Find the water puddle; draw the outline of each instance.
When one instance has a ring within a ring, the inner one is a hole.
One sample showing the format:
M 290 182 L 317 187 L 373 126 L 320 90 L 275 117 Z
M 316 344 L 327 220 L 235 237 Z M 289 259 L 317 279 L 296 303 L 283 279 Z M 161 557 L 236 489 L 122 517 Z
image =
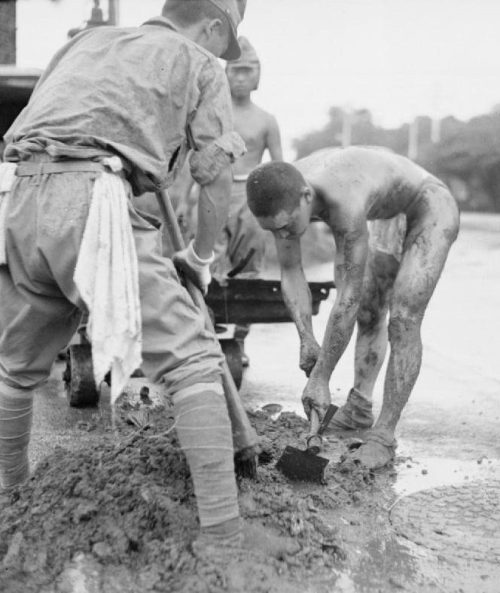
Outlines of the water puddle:
M 474 461 L 468 460 L 459 460 L 451 458 L 442 458 L 430 457 L 428 458 L 420 458 L 416 461 L 410 460 L 404 465 L 398 466 L 396 480 L 393 486 L 395 493 L 398 497 L 404 496 L 424 490 L 451 485 L 456 485 L 467 482 L 500 477 L 500 461 L 496 459 L 489 459 L 484 457 Z

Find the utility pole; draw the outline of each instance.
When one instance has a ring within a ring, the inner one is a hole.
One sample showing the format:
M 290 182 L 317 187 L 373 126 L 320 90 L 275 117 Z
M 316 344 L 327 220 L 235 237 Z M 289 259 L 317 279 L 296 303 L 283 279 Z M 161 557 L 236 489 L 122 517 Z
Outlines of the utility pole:
M 408 158 L 415 161 L 418 157 L 418 118 L 415 118 L 409 125 L 408 150 Z
M 441 120 L 438 116 L 432 118 L 431 133 L 431 137 L 432 143 L 437 144 L 440 142 L 441 138 Z
M 431 139 L 432 143 L 436 144 L 440 142 L 441 138 L 441 117 L 442 109 L 441 111 L 442 101 L 442 88 L 441 83 L 435 83 L 433 87 L 433 98 L 432 96 L 433 109 L 434 115 L 433 113 L 431 128 Z
M 0 0 L 0 64 L 16 64 L 16 0 Z
M 119 0 L 108 0 L 108 24 L 115 26 L 119 24 Z

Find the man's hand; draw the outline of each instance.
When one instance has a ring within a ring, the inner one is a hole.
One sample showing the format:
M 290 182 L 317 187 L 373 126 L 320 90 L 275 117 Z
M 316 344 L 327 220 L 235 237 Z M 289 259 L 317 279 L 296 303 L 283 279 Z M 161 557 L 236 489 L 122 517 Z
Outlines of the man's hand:
M 196 253 L 194 249 L 193 241 L 191 241 L 187 248 L 176 253 L 173 257 L 173 261 L 179 274 L 185 276 L 193 282 L 201 289 L 204 295 L 206 294 L 211 280 L 210 265 L 214 260 L 214 255 L 207 259 L 201 259 Z
M 301 340 L 300 351 L 300 361 L 299 365 L 300 369 L 304 371 L 308 378 L 310 374 L 315 365 L 320 352 L 321 348 L 314 338 L 307 339 Z
M 306 414 L 309 419 L 311 410 L 314 408 L 318 413 L 320 421 L 322 420 L 331 401 L 331 397 L 329 389 L 328 383 L 323 381 L 313 381 L 309 380 L 303 392 L 302 399 L 303 406 Z

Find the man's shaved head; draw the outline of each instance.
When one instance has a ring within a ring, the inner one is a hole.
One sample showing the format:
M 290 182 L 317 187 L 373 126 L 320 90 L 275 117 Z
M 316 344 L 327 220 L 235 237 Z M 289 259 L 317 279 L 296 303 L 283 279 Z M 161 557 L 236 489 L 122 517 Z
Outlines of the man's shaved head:
M 277 212 L 284 210 L 291 212 L 299 206 L 303 189 L 306 183 L 302 175 L 293 165 L 283 162 L 276 161 L 260 165 L 250 173 L 247 182 L 247 200 L 249 208 L 256 217 L 263 217 L 274 216 Z

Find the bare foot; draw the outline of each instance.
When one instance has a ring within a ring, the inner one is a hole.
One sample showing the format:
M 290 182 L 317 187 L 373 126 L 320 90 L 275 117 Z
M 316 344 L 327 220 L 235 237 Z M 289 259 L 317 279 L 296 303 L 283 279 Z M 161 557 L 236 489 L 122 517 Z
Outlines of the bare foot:
M 350 452 L 346 457 L 342 464 L 346 467 L 353 464 L 360 465 L 368 469 L 373 470 L 382 468 L 388 465 L 394 461 L 397 443 L 392 433 L 378 429 L 370 431 L 360 446 L 358 446 L 354 449 L 350 448 Z
M 374 441 L 369 441 L 362 445 L 351 454 L 350 456 L 353 461 L 361 464 L 369 469 L 380 469 L 390 464 L 394 459 L 394 448 Z
M 280 535 L 270 528 L 265 527 L 259 524 L 245 524 L 242 531 L 243 535 L 241 547 L 249 551 L 255 551 L 278 559 L 282 559 L 287 555 L 294 555 L 300 551 L 300 544 L 293 538 Z

